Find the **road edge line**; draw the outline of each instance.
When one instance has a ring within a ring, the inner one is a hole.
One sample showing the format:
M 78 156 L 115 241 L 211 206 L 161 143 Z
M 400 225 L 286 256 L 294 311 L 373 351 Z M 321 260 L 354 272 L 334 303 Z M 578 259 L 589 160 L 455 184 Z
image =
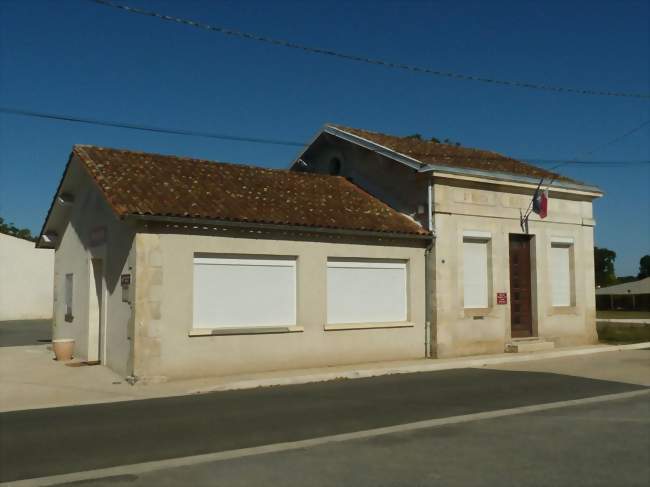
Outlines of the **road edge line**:
M 340 442 L 376 437 L 395 433 L 406 432 L 443 426 L 550 410 L 632 398 L 650 393 L 650 388 L 626 392 L 532 405 L 426 420 L 372 429 L 306 439 L 211 453 L 125 465 L 104 468 L 0 483 L 0 487 L 50 486 L 65 483 L 76 482 L 128 475 L 137 475 L 155 471 L 272 453 L 282 452 Z

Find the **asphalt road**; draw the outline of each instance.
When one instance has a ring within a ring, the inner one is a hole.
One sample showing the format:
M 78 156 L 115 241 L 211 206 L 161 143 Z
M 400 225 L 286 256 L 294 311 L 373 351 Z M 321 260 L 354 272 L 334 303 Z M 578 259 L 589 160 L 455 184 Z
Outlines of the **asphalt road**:
M 221 451 L 292 441 L 430 419 L 637 390 L 640 386 L 629 384 L 538 372 L 463 369 L 444 371 L 228 392 L 150 400 L 13 412 L 0 414 L 0 481 L 28 478 Z M 494 466 L 508 476 L 508 461 Z
M 19 321 L 0 321 L 0 347 L 35 345 L 40 345 L 51 341 L 51 320 L 21 320 Z
M 646 396 L 596 404 L 425 429 L 277 453 L 265 454 L 138 474 L 128 474 L 70 484 L 76 487 L 120 486 L 139 487 L 149 486 L 166 487 L 186 485 L 242 487 L 261 486 L 304 487 L 347 486 L 368 487 L 436 486 L 455 487 L 597 486 L 608 487 L 638 486 L 643 487 L 650 485 L 650 410 Z

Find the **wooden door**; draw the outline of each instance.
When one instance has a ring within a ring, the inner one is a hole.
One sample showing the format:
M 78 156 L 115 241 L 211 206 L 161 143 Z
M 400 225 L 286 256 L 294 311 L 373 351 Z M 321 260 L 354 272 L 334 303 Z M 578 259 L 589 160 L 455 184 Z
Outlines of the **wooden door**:
M 511 234 L 509 238 L 509 254 L 511 309 L 511 335 L 513 338 L 520 337 L 528 337 L 532 336 L 532 309 L 531 286 L 531 267 L 530 236 Z

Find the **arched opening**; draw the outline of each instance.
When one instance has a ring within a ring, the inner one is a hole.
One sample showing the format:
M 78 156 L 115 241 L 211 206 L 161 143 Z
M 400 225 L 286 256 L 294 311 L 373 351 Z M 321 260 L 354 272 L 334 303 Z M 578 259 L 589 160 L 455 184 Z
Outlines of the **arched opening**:
M 339 175 L 341 171 L 341 160 L 337 157 L 333 157 L 329 162 L 329 174 L 332 175 Z

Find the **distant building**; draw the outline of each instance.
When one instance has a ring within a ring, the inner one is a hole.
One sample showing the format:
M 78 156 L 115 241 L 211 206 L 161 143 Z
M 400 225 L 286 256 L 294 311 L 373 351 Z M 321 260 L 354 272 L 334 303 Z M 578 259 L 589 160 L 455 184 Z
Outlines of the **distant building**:
M 0 233 L 0 321 L 13 320 L 40 319 L 51 319 L 53 314 L 53 285 L 54 251 L 37 249 L 34 242 L 6 234 Z
M 633 310 L 650 311 L 650 276 L 644 279 L 600 288 L 596 290 L 596 297 L 597 309 L 602 310 Z

